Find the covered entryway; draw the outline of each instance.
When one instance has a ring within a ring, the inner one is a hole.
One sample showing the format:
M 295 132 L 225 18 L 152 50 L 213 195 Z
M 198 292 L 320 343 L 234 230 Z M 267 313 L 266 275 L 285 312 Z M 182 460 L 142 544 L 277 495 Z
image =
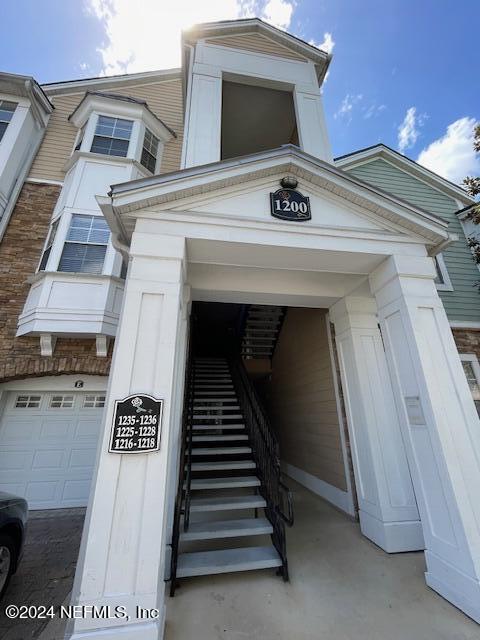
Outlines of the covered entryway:
M 74 593 L 74 603 L 104 606 L 121 603 L 134 613 L 136 607 L 161 607 L 156 620 L 75 620 L 73 637 L 120 632 L 130 639 L 155 640 L 163 636 L 165 589 L 178 470 L 188 329 L 192 301 L 326 308 L 333 323 L 353 455 L 362 533 L 388 553 L 425 549 L 427 584 L 473 618 L 480 620 L 479 511 L 477 489 L 480 479 L 480 434 L 478 419 L 445 312 L 434 285 L 435 270 L 430 256 L 451 241 L 445 224 L 434 216 L 365 185 L 328 164 L 287 146 L 276 150 L 114 186 L 110 198 L 98 198 L 118 246 L 130 260 L 107 405 L 105 424 Z M 164 400 L 161 451 L 133 456 L 108 453 L 109 432 L 116 401 L 132 393 L 147 393 Z M 311 221 L 278 221 L 269 213 L 270 196 L 286 176 L 294 176 L 302 195 L 311 198 Z
M 8 392 L 0 425 L 0 490 L 26 497 L 30 509 L 50 509 L 86 506 L 88 500 L 97 444 L 105 400 L 105 392 L 36 391 L 28 389 Z

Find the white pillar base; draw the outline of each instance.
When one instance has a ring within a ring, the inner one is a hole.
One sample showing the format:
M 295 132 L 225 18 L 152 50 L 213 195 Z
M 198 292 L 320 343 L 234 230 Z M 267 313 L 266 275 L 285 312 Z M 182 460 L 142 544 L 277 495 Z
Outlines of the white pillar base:
M 473 619 L 480 624 L 480 582 L 476 581 L 453 566 L 447 563 L 434 554 L 427 550 L 425 556 L 428 570 L 425 573 L 426 584 Z
M 420 550 L 424 548 L 424 542 L 422 526 L 420 521 L 405 521 L 389 522 L 381 521 L 365 511 L 359 510 L 360 527 L 363 534 L 381 548 L 388 553 L 404 552 Z
M 164 633 L 164 627 L 165 621 L 163 615 L 161 620 L 150 621 L 146 621 L 119 627 L 112 627 L 94 630 L 91 629 L 83 633 L 79 632 L 74 633 L 69 640 L 87 640 L 91 639 L 106 640 L 162 640 Z

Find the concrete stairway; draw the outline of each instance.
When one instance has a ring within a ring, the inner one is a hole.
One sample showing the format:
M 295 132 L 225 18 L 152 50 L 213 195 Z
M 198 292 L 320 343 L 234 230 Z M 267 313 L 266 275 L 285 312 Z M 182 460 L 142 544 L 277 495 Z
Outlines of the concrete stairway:
M 284 309 L 279 306 L 257 305 L 250 305 L 246 319 L 241 348 L 241 355 L 245 358 L 251 359 L 266 358 L 271 358 L 273 354 L 281 327 L 284 314 Z
M 273 529 L 268 519 L 258 515 L 267 504 L 258 491 L 261 483 L 256 474 L 256 468 L 242 414 L 234 388 L 227 361 L 219 358 L 197 358 L 194 362 L 193 402 L 194 406 L 191 449 L 190 520 L 186 530 L 181 522 L 180 544 L 176 574 L 178 578 L 277 567 L 282 565 L 281 559 L 270 539 Z M 187 455 L 185 469 L 185 484 L 189 459 Z

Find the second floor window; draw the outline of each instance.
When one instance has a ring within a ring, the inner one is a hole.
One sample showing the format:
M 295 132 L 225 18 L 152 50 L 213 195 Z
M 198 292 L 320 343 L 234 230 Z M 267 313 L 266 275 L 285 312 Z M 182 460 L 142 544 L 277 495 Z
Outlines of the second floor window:
M 0 141 L 1 141 L 10 122 L 17 106 L 17 104 L 13 102 L 2 100 L 0 100 Z
M 99 116 L 94 135 L 91 148 L 91 152 L 114 156 L 126 157 L 128 152 L 129 143 L 132 131 L 133 122 L 129 120 L 104 116 Z
M 74 214 L 72 218 L 57 271 L 97 274 L 102 273 L 109 236 L 109 229 L 104 217 Z
M 141 164 L 153 173 L 155 172 L 157 158 L 158 152 L 158 147 L 159 141 L 157 137 L 152 134 L 150 130 L 146 129 L 145 132 L 141 157 Z

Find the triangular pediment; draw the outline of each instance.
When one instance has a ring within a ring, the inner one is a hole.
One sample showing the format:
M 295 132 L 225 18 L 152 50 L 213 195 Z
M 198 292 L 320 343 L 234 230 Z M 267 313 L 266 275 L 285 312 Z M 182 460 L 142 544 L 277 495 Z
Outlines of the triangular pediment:
M 448 225 L 437 217 L 359 180 L 334 166 L 304 153 L 292 145 L 266 152 L 186 169 L 171 174 L 161 175 L 113 186 L 111 204 L 126 236 L 133 227 L 135 218 L 145 214 L 168 212 L 182 215 L 187 212 L 196 219 L 222 220 L 221 224 L 269 225 L 272 231 L 289 229 L 298 233 L 339 233 L 362 237 L 370 236 L 422 243 L 433 248 L 449 241 Z M 296 189 L 310 199 L 311 219 L 285 221 L 272 216 L 270 195 L 281 189 L 280 181 L 288 175 L 298 182 Z

